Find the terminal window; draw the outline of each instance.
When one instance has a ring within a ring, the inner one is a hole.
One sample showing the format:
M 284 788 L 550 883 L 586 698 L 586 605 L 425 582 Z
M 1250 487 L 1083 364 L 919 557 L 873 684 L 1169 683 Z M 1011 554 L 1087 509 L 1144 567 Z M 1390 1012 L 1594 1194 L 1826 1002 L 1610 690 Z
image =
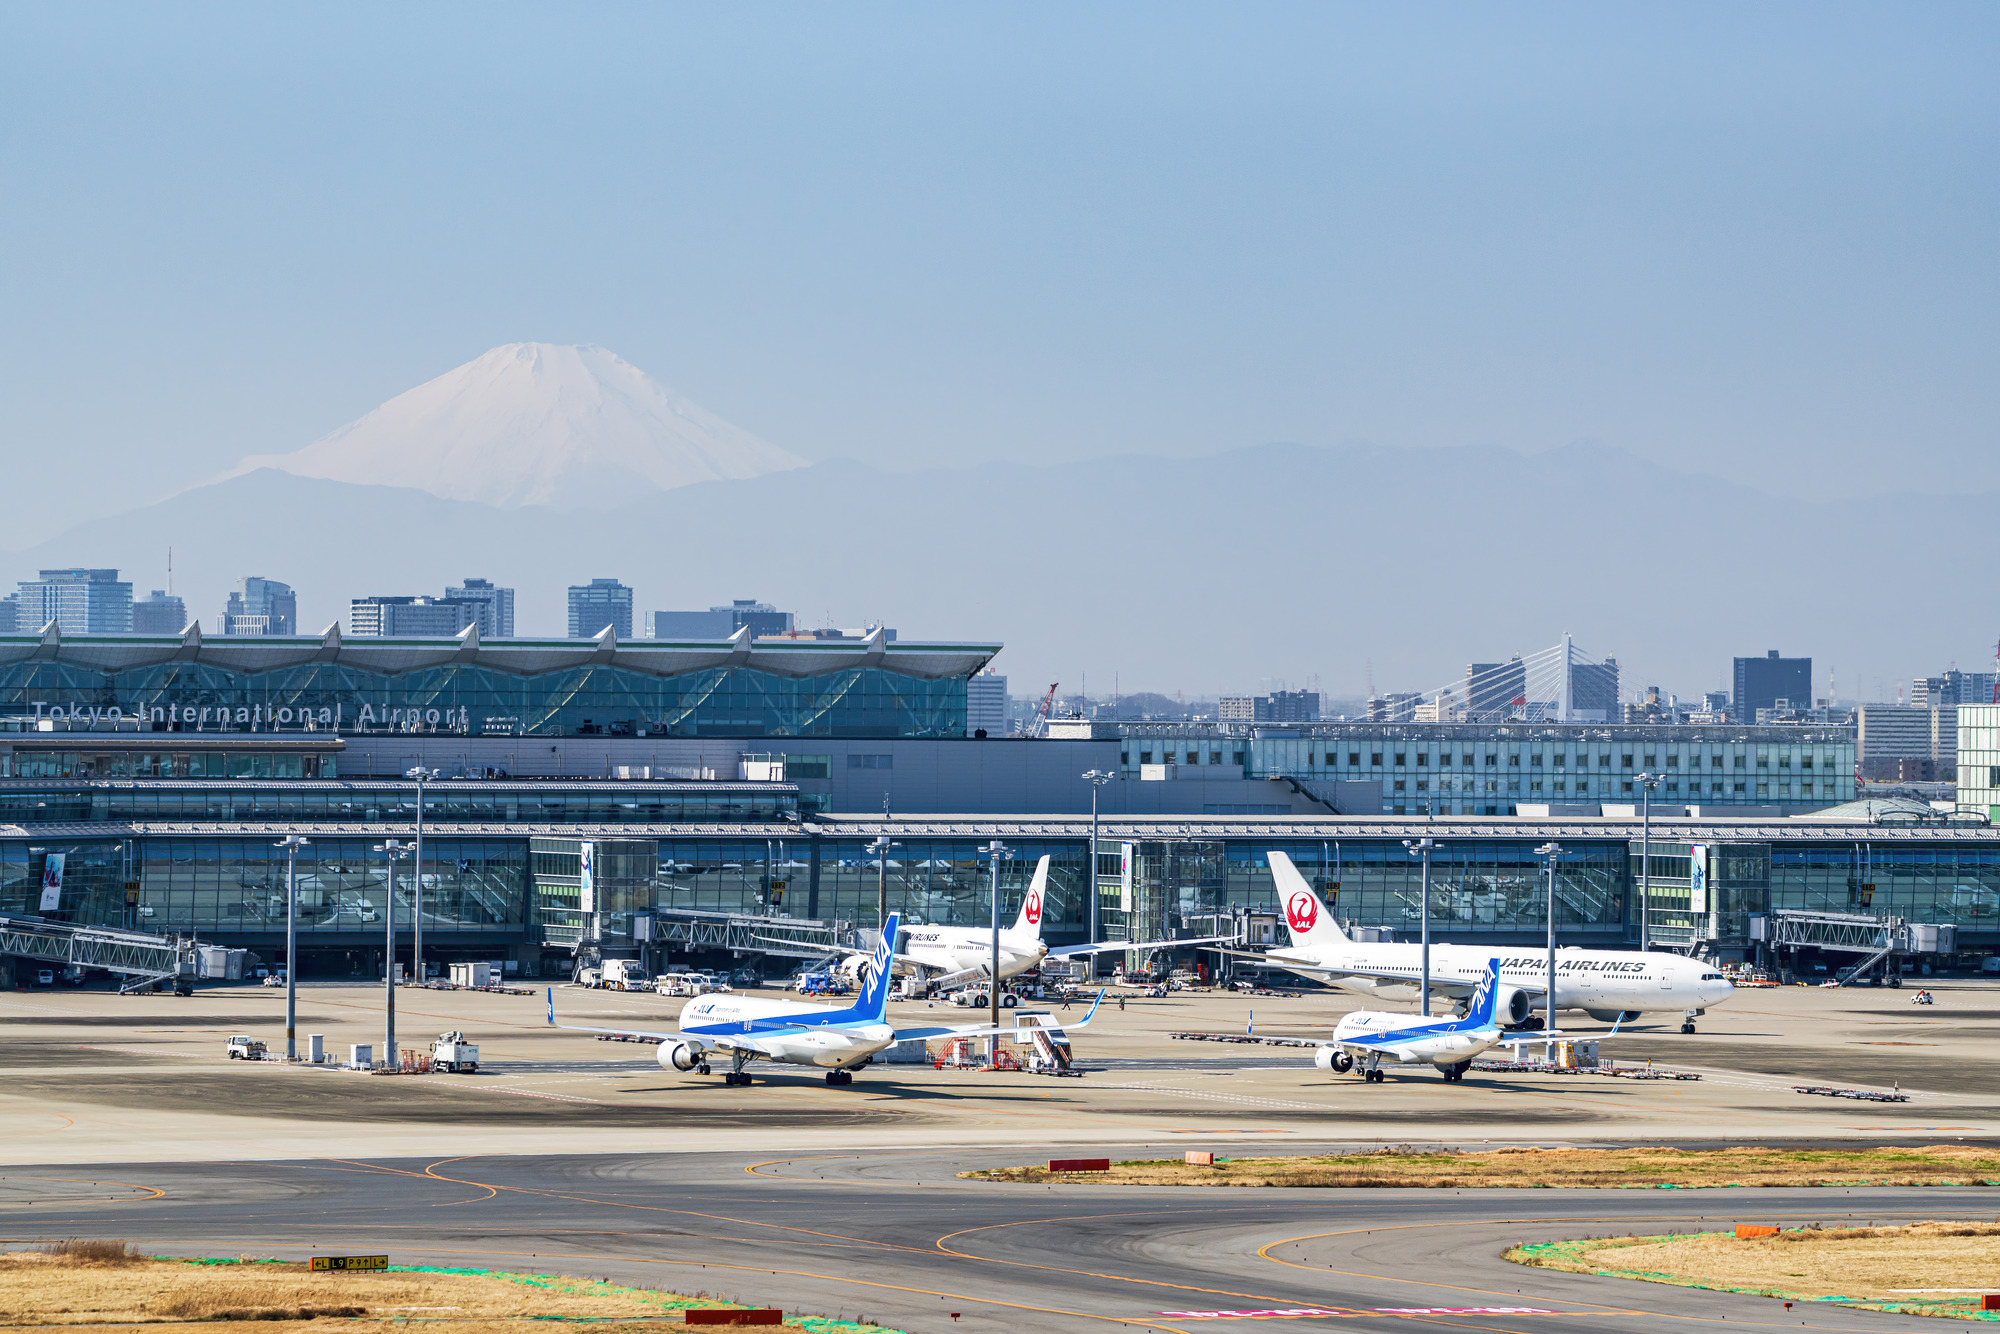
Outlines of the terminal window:
M 1348 755 L 1348 764 L 1351 766 L 1359 766 L 1361 757 L 1359 753 L 1350 752 Z M 1328 762 L 1331 763 L 1331 757 Z
M 1629 754 L 1621 755 L 1622 767 L 1627 768 L 1633 767 L 1633 756 Z
M 1676 755 L 1669 755 L 1666 760 L 1666 767 L 1671 768 L 1677 768 L 1679 757 Z
M 1394 765 L 1397 767 L 1404 767 L 1406 763 L 1406 758 L 1405 753 L 1395 753 L 1394 758 Z
M 1426 767 L 1428 763 L 1428 755 L 1424 753 L 1418 753 L 1416 759 L 1416 763 L 1418 767 Z
M 1600 754 L 1598 757 L 1598 764 L 1600 768 L 1609 768 L 1611 765 L 1611 756 L 1607 754 Z
M 1566 757 L 1559 754 L 1553 757 L 1553 767 L 1557 769 L 1562 769 L 1565 767 Z
M 1475 761 L 1475 757 L 1469 753 L 1461 757 L 1461 762 L 1463 766 L 1470 767 L 1474 765 Z
M 1371 753 L 1370 758 L 1371 767 L 1381 767 L 1383 758 L 1381 753 Z
M 850 753 L 847 758 L 849 769 L 888 769 L 893 767 L 893 754 L 866 754 Z

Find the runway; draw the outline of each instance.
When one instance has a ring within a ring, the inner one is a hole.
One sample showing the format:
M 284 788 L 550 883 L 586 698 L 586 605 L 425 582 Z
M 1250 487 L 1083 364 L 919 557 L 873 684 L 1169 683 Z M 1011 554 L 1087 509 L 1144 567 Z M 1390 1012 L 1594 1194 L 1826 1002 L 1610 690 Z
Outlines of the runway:
M 389 1252 L 395 1262 L 556 1271 L 780 1306 L 792 1312 L 863 1317 L 910 1331 L 1229 1330 L 1270 1319 L 1336 1319 L 1357 1331 L 1430 1326 L 1524 1334 L 1623 1334 L 1724 1324 L 1799 1330 L 1935 1330 L 1936 1321 L 1812 1304 L 1786 1312 L 1777 1301 L 1522 1268 L 1497 1258 L 1514 1241 L 1723 1227 L 1742 1219 L 1791 1223 L 1994 1216 L 1990 1190 L 1356 1191 L 1012 1186 L 959 1180 L 958 1171 L 1020 1161 L 1020 1151 L 865 1151 L 789 1157 L 735 1152 L 164 1163 L 8 1169 L 0 1177 L 0 1227 L 8 1240 L 83 1235 L 130 1239 L 152 1253 L 302 1257 L 313 1252 Z M 1158 1148 L 1109 1146 L 1110 1156 L 1158 1156 Z

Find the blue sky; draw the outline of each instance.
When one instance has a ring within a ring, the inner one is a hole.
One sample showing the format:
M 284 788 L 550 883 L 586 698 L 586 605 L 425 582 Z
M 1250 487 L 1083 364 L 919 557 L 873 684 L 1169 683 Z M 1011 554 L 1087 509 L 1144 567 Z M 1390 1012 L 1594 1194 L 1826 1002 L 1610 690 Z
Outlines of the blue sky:
M 519 340 L 602 343 L 725 417 L 809 458 L 851 457 L 898 469 L 1006 458 L 1045 463 L 1119 452 L 1190 454 L 1273 440 L 1545 449 L 1588 440 L 1797 495 L 2000 487 L 1996 105 L 2000 12 L 1990 5 L 1350 6 L 7 5 L 0 54 L 0 430 L 16 495 L 13 544 L 204 479 L 248 453 L 290 450 L 492 345 Z

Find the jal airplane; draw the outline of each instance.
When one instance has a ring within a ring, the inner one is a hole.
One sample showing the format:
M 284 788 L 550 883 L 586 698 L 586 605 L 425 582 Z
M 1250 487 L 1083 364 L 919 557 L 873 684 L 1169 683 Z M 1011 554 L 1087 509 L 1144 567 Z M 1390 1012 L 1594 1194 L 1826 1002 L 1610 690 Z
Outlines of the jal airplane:
M 712 1057 L 727 1056 L 732 1066 L 723 1076 L 725 1084 L 745 1087 L 753 1082 L 745 1067 L 756 1059 L 825 1069 L 828 1085 L 851 1084 L 854 1071 L 893 1043 L 936 1038 L 983 1037 L 1013 1030 L 988 1026 L 933 1026 L 899 1029 L 886 1022 L 886 1006 L 891 973 L 887 941 L 894 938 L 898 915 L 891 914 L 867 981 L 853 1005 L 841 1008 L 799 1002 L 720 994 L 704 996 L 683 1007 L 676 1029 L 668 1031 L 556 1024 L 553 988 L 548 991 L 548 1025 L 569 1030 L 659 1039 L 657 1058 L 663 1069 L 710 1074 Z M 1061 1026 L 1066 1030 L 1088 1026 L 1102 1000 L 1102 993 L 1080 1022 Z
M 893 961 L 897 970 L 919 974 L 927 986 L 942 986 L 973 978 L 984 978 L 992 972 L 993 940 L 991 927 L 918 925 L 907 929 Z M 999 976 L 1003 980 L 1039 967 L 1046 958 L 1065 959 L 1099 953 L 1212 943 L 1234 937 L 1210 937 L 1175 941 L 1105 942 L 1050 949 L 1040 935 L 1050 857 L 1044 854 L 1039 861 L 1016 920 L 999 934 Z M 856 981 L 871 975 L 872 955 L 858 951 L 846 956 L 837 970 Z
M 1557 950 L 1555 1009 L 1582 1010 L 1600 1022 L 1626 1022 L 1650 1011 L 1681 1011 L 1683 1033 L 1695 1032 L 1694 1019 L 1734 995 L 1733 983 L 1710 965 L 1672 953 L 1565 948 Z M 1273 850 L 1267 855 L 1284 909 L 1292 946 L 1250 956 L 1358 993 L 1397 999 L 1414 999 L 1421 985 L 1421 945 L 1413 943 L 1365 943 L 1350 941 L 1285 853 Z M 1498 1022 L 1510 1026 L 1525 1025 L 1544 1002 L 1547 989 L 1547 950 L 1516 950 L 1499 957 Z M 1479 984 L 1494 947 L 1431 944 L 1431 990 L 1453 998 L 1469 997 Z
M 1342 1017 L 1330 1042 L 1321 1044 L 1314 1059 L 1318 1068 L 1346 1072 L 1360 1065 L 1366 1082 L 1383 1082 L 1382 1063 L 1385 1057 L 1404 1063 L 1427 1062 L 1436 1066 L 1448 1082 L 1459 1082 L 1475 1057 L 1503 1040 L 1506 1031 L 1496 1021 L 1500 959 L 1490 959 L 1462 1018 L 1439 1020 L 1403 1013 L 1358 1010 Z

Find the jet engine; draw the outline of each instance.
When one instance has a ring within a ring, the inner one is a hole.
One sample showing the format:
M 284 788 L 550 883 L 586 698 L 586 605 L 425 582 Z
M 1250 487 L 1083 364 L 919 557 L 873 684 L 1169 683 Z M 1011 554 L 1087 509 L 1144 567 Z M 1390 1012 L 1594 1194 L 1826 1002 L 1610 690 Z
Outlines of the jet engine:
M 1599 1022 L 1609 1023 L 1622 1021 L 1627 1022 L 1635 1021 L 1642 1017 L 1642 1012 L 1637 1010 L 1616 1011 L 1598 1010 L 1587 1010 L 1586 1014 L 1591 1018 Z
M 1320 1069 L 1344 1073 L 1352 1069 L 1354 1060 L 1351 1054 L 1337 1047 L 1321 1046 L 1315 1053 L 1315 1065 Z
M 660 1043 L 657 1054 L 658 1063 L 664 1068 L 685 1072 L 696 1069 L 702 1062 L 700 1053 L 685 1042 L 674 1040 L 667 1040 Z
M 857 988 L 865 986 L 874 961 L 871 956 L 859 954 L 851 954 L 842 959 L 832 970 L 836 974 Z
M 1528 992 L 1519 988 L 1503 987 L 1496 998 L 1495 1020 L 1503 1025 L 1519 1025 L 1527 1022 L 1538 1008 L 1537 999 Z

